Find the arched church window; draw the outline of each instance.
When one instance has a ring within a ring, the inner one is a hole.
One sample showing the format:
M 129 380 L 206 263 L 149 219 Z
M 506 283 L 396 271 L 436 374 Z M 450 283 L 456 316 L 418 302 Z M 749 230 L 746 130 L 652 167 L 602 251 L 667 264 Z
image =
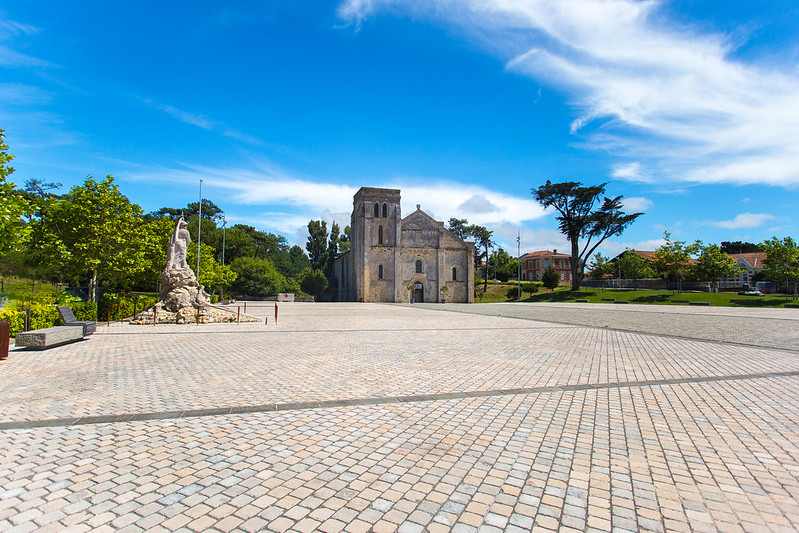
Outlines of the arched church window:
M 385 202 L 382 206 L 382 217 L 387 218 L 388 214 L 387 213 L 387 205 Z
M 452 281 L 457 281 L 457 269 L 458 268 L 454 267 L 452 269 Z
M 379 265 L 378 266 L 378 279 L 382 280 L 384 276 L 383 265 L 381 264 Z
M 374 205 L 374 217 L 379 217 L 379 205 L 380 204 L 376 203 Z
M 422 262 L 421 260 L 417 260 L 415 264 L 415 269 L 416 273 L 422 273 Z
M 378 231 L 378 244 L 383 244 L 383 234 L 384 234 L 382 226 L 379 226 Z

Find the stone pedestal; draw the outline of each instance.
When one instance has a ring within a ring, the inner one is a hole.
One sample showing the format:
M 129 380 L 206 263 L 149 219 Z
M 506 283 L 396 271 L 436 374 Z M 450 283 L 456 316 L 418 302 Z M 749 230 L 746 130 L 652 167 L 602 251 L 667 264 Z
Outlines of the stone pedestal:
M 195 315 L 197 310 L 201 311 L 210 304 L 210 297 L 199 284 L 191 269 L 175 269 L 167 268 L 160 275 L 161 290 L 159 296 L 165 310 L 177 313 L 184 309 L 191 309 Z

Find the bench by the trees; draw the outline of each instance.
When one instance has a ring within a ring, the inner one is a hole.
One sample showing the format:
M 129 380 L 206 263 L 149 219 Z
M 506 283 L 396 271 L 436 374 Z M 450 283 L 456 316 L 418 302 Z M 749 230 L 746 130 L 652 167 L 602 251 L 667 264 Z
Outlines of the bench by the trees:
M 24 347 L 36 350 L 40 350 L 76 341 L 82 340 L 84 335 L 83 326 L 79 324 L 67 326 L 58 326 L 25 332 L 21 332 L 16 335 L 15 342 L 15 347 Z
M 77 321 L 70 307 L 66 306 L 57 306 L 59 314 L 65 326 L 81 325 L 83 328 L 83 336 L 87 336 L 93 334 L 96 329 L 96 324 L 92 321 Z

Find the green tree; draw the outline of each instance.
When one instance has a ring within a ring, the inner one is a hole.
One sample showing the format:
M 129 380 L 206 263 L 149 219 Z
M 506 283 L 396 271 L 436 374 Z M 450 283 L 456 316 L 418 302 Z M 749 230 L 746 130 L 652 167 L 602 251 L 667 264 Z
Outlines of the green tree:
M 591 256 L 598 246 L 609 237 L 621 235 L 626 228 L 643 213 L 626 214 L 622 210 L 622 196 L 611 198 L 605 197 L 600 206 L 596 207 L 600 197 L 604 195 L 607 183 L 596 186 L 583 187 L 580 182 L 551 183 L 548 179 L 545 184 L 531 191 L 536 200 L 544 207 L 552 207 L 559 213 L 557 217 L 559 230 L 569 239 L 571 247 L 571 268 L 572 290 L 578 290 L 584 275 L 586 259 Z M 580 240 L 584 240 L 581 247 Z
M 327 259 L 324 272 L 326 276 L 332 276 L 334 262 L 339 253 L 340 231 L 338 224 L 334 221 L 332 224 L 329 237 L 327 253 Z
M 351 236 L 351 229 L 349 225 L 344 228 L 344 232 L 340 235 L 339 240 L 339 252 L 342 254 L 346 253 L 350 250 Z
M 454 233 L 457 237 L 463 240 L 470 236 L 469 229 L 468 221 L 466 219 L 450 218 L 447 224 L 447 228 L 450 232 Z
M 738 275 L 741 271 L 736 261 L 729 255 L 725 253 L 716 244 L 711 244 L 704 246 L 699 242 L 697 242 L 697 249 L 698 255 L 696 262 L 691 265 L 691 272 L 698 281 L 706 281 L 715 282 L 722 278 L 730 278 Z
M 237 279 L 237 273 L 232 269 L 230 265 L 223 265 L 215 259 L 215 254 L 213 248 L 205 244 L 200 244 L 200 273 L 198 282 L 202 285 L 209 289 L 213 287 L 219 288 L 221 293 L 223 287 L 229 286 Z M 193 241 L 189 244 L 187 256 L 191 257 L 196 257 L 197 253 L 197 243 Z
M 591 264 L 588 266 L 590 279 L 595 280 L 602 280 L 609 275 L 613 275 L 615 270 L 615 266 L 609 259 L 598 252 L 594 256 Z
M 772 237 L 761 245 L 766 254 L 764 273 L 767 278 L 776 282 L 784 282 L 786 285 L 786 292 L 790 292 L 790 284 L 793 280 L 793 298 L 797 300 L 799 288 L 797 286 L 797 280 L 799 280 L 799 247 L 794 239 L 790 237 L 786 237 L 782 239 Z
M 754 253 L 762 251 L 761 245 L 753 243 L 738 241 L 728 242 L 730 241 L 722 241 L 720 244 L 720 249 L 723 253 L 728 254 Z
M 250 257 L 239 257 L 230 264 L 231 269 L 236 273 L 237 277 L 231 284 L 230 291 L 237 296 L 247 296 L 256 297 L 273 296 L 284 291 L 287 285 L 287 280 L 279 273 L 270 259 Z
M 141 209 L 120 192 L 111 175 L 98 182 L 89 176 L 81 186 L 75 186 L 59 201 L 53 203 L 49 211 L 49 216 L 45 221 L 46 226 L 45 245 L 53 252 L 58 253 L 58 261 L 76 271 L 89 273 L 89 292 L 91 301 L 96 301 L 97 280 L 101 279 L 115 286 L 122 286 L 145 267 L 145 241 L 141 238 L 143 222 Z
M 616 270 L 622 279 L 640 279 L 655 278 L 657 274 L 652 267 L 652 263 L 632 249 L 628 249 L 616 258 L 615 263 Z
M 328 282 L 326 274 L 318 269 L 312 269 L 309 267 L 299 274 L 297 279 L 303 292 L 314 296 L 318 300 L 323 291 L 328 287 Z
M 325 221 L 321 220 L 311 220 L 308 224 L 309 237 L 306 246 L 310 260 L 312 269 L 324 271 L 327 263 L 328 238 L 327 225 Z
M 551 265 L 545 269 L 542 275 L 542 280 L 543 286 L 553 291 L 559 286 L 561 280 L 559 275 L 555 268 Z
M 31 215 L 33 209 L 29 201 L 15 188 L 15 184 L 7 180 L 14 170 L 9 164 L 15 156 L 7 153 L 8 147 L 4 141 L 4 130 L 0 129 L 0 253 L 4 254 L 12 251 L 21 249 L 30 233 L 30 228 L 23 218 Z
M 492 253 L 489 260 L 489 271 L 493 273 L 497 279 L 503 282 L 507 282 L 511 278 L 515 278 L 518 273 L 517 268 L 519 262 L 503 249 L 499 248 Z
M 495 244 L 492 239 L 493 231 L 488 230 L 486 227 L 477 225 L 472 225 L 467 227 L 468 234 L 474 238 L 477 245 L 483 247 L 484 251 L 479 257 L 485 257 L 486 259 L 484 274 L 484 286 L 483 291 L 487 291 L 488 271 L 489 248 Z M 475 254 L 475 261 L 478 262 L 478 254 Z
M 699 241 L 691 245 L 686 245 L 685 241 L 672 241 L 669 232 L 664 232 L 664 239 L 666 242 L 655 250 L 652 261 L 658 270 L 667 274 L 668 278 L 678 282 L 678 292 L 681 292 L 681 281 L 685 273 L 689 271 L 689 265 L 692 255 L 696 253 L 699 245 Z

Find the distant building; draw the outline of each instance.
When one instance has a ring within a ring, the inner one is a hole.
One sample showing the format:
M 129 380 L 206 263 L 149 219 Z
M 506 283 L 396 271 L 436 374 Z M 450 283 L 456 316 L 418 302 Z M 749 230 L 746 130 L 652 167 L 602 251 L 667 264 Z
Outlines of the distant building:
M 343 301 L 376 302 L 406 302 L 412 299 L 417 302 L 438 302 L 442 297 L 451 302 L 474 302 L 474 243 L 464 241 L 443 227 L 444 223 L 435 220 L 421 210 L 420 206 L 404 219 L 400 215 L 400 190 L 363 187 L 355 194 L 351 219 L 350 250 L 334 261 L 334 274 L 338 288 L 338 300 Z
M 756 252 L 752 253 L 727 254 L 735 260 L 742 271 L 737 277 L 729 278 L 720 281 L 720 286 L 725 287 L 741 287 L 746 284 L 751 286 L 755 286 L 754 275 L 765 267 L 764 261 L 766 258 L 766 252 Z
M 550 265 L 554 267 L 556 271 L 560 276 L 561 285 L 571 284 L 571 256 L 567 254 L 558 253 L 556 249 L 551 251 L 547 250 L 537 251 L 525 254 L 521 258 L 522 281 L 541 281 L 544 272 Z

